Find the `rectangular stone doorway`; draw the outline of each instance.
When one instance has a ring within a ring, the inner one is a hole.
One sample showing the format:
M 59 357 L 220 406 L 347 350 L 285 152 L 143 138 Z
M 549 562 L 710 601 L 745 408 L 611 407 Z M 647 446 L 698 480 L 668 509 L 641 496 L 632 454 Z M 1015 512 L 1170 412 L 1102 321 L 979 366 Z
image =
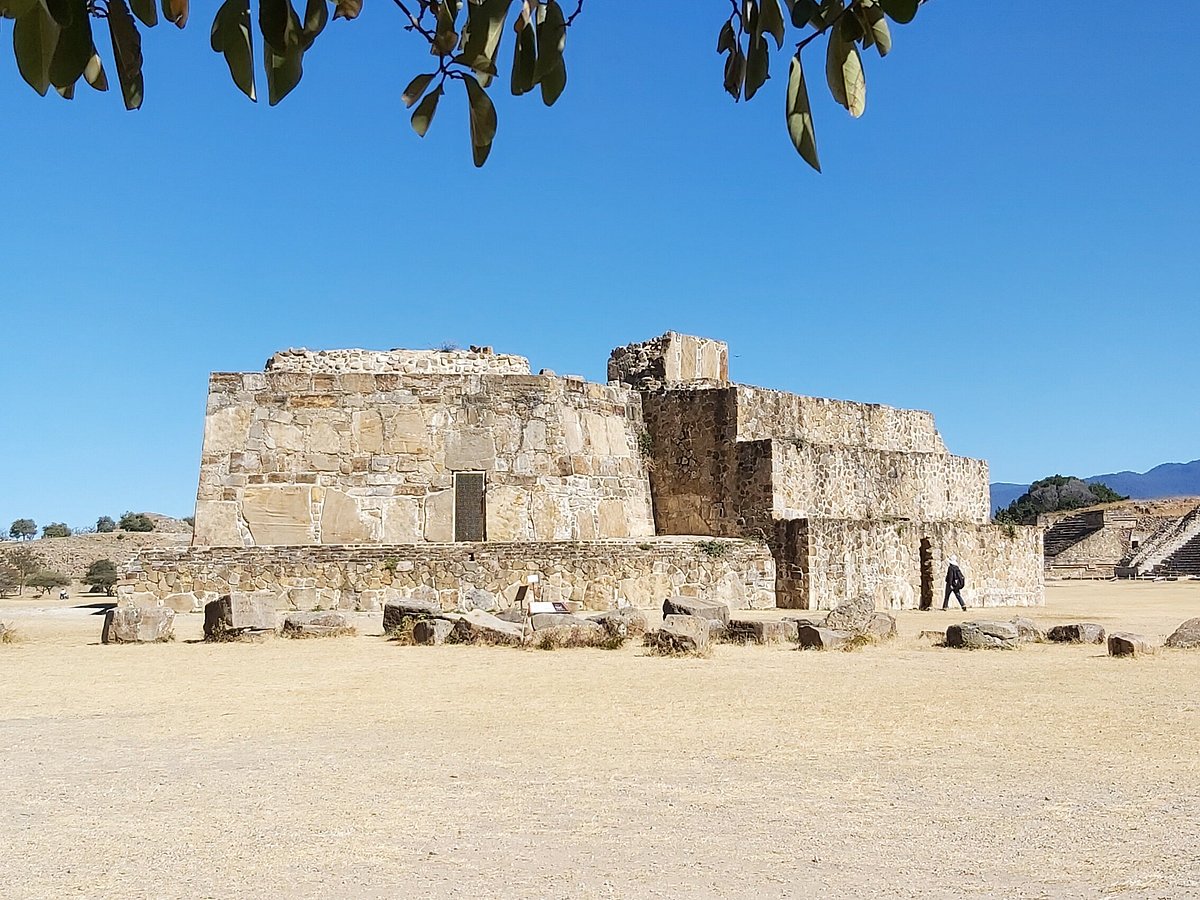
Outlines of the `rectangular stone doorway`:
M 932 543 L 929 538 L 923 538 L 920 543 L 919 553 L 920 557 L 920 594 L 919 605 L 921 610 L 927 610 L 932 608 L 934 601 L 934 592 L 935 576 L 933 558 Z
M 483 472 L 455 472 L 454 477 L 454 540 L 460 542 L 481 542 L 486 540 L 486 513 L 485 476 Z

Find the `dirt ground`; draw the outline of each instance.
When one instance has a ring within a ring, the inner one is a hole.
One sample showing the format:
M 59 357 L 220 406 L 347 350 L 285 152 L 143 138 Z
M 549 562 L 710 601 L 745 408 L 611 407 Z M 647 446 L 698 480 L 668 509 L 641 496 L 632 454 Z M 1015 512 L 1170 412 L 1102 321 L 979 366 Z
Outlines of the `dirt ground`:
M 0 620 L 15 623 L 24 640 L 0 646 L 0 894 L 6 897 L 862 897 L 1200 897 L 1200 651 L 1174 651 L 1139 660 L 1110 660 L 1099 646 L 1036 645 L 1013 652 L 962 652 L 928 646 L 915 635 L 965 617 L 959 613 L 903 612 L 899 641 L 849 654 L 720 646 L 710 660 L 651 659 L 639 649 L 539 651 L 473 647 L 401 647 L 381 641 L 379 617 L 362 617 L 359 638 L 211 646 L 198 643 L 200 616 L 178 616 L 176 644 L 149 646 L 100 646 L 100 619 L 64 603 L 0 600 Z M 1088 619 L 1160 640 L 1185 619 L 1200 614 L 1200 582 L 1051 584 L 1041 623 Z M 966 617 L 1010 617 L 1016 610 L 987 610 Z

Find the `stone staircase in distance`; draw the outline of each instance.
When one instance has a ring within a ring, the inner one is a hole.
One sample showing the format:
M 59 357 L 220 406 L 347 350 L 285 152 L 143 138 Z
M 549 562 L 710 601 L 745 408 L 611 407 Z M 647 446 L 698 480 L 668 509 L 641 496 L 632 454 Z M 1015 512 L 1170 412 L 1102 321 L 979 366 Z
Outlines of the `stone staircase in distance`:
M 1199 504 L 1172 526 L 1166 529 L 1140 549 L 1118 575 L 1126 577 L 1157 577 L 1177 575 L 1200 575 L 1200 506 Z
M 1048 528 L 1044 536 L 1044 556 L 1049 561 L 1065 550 L 1104 527 L 1103 513 L 1098 513 L 1083 513 L 1063 518 Z

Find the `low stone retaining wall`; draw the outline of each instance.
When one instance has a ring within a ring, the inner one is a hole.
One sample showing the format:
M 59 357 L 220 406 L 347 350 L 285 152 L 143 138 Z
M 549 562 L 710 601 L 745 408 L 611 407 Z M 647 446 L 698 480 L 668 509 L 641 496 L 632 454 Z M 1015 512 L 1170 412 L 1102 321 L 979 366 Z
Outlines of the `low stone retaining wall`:
M 480 543 L 222 548 L 207 547 L 143 552 L 128 565 L 117 588 L 120 603 L 147 606 L 167 605 L 178 611 L 200 610 L 209 601 L 229 593 L 270 593 L 279 608 L 375 610 L 389 600 L 414 598 L 434 600 L 445 610 L 510 606 L 530 575 L 539 576 L 533 593 L 538 601 L 573 600 L 597 610 L 615 608 L 620 600 L 638 607 L 656 606 L 673 595 L 722 600 L 734 608 L 766 608 L 775 607 L 775 564 L 767 544 L 753 540 L 698 538 L 653 538 L 586 542 Z

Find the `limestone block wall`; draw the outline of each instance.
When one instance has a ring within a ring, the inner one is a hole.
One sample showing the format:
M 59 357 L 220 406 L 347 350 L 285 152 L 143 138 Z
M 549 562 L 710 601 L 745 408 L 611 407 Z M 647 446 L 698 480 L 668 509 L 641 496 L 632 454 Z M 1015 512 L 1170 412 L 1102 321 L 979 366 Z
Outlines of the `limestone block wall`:
M 985 523 L 989 520 L 990 504 L 987 462 L 940 453 L 894 452 L 842 445 L 817 444 L 793 440 L 773 440 L 772 447 L 773 512 L 776 518 L 841 518 L 848 519 L 905 518 L 917 521 L 953 521 Z
M 530 574 L 538 574 L 537 600 L 577 600 L 590 609 L 609 609 L 623 601 L 639 607 L 656 606 L 673 594 L 725 601 L 737 609 L 774 607 L 775 567 L 770 550 L 762 541 L 653 539 L 596 542 L 468 543 L 434 545 L 211 548 L 145 551 L 126 571 L 117 591 L 122 604 L 168 605 L 182 612 L 200 608 L 206 602 L 232 592 L 261 592 L 282 607 L 375 610 L 391 599 L 414 598 L 437 600 L 445 610 L 510 606 Z
M 232 546 L 436 542 L 454 541 L 455 472 L 482 472 L 486 481 L 486 539 L 498 541 L 564 541 L 654 535 L 649 489 L 641 443 L 644 426 L 638 394 L 622 388 L 590 384 L 579 379 L 521 375 L 413 375 L 348 372 L 336 374 L 270 370 L 264 373 L 214 374 L 211 378 L 196 510 L 195 546 Z
M 360 373 L 411 375 L 430 374 L 453 375 L 529 375 L 530 369 L 527 358 L 513 355 L 494 354 L 490 347 L 474 347 L 468 350 L 405 350 L 375 351 L 360 349 L 340 349 L 320 351 L 292 348 L 275 353 L 266 363 L 265 371 L 310 374 L 335 374 Z
M 1044 605 L 1044 586 L 1041 561 L 1041 528 L 1024 526 L 1011 531 L 1000 526 L 951 523 L 874 522 L 807 518 L 780 523 L 775 544 L 778 580 L 777 602 L 781 608 L 832 609 L 849 599 L 869 595 L 879 609 L 917 608 L 923 592 L 939 608 L 944 595 L 944 577 L 950 555 L 956 555 L 968 583 L 962 594 L 970 607 Z
M 769 438 L 799 438 L 813 443 L 836 444 L 900 452 L 945 453 L 946 449 L 930 412 L 892 408 L 887 406 L 810 397 L 738 384 L 736 388 L 737 421 L 737 440 L 753 440 Z
M 961 592 L 969 606 L 1044 606 L 1043 529 L 1038 526 L 967 525 L 956 523 L 932 523 L 921 528 L 922 536 L 929 541 L 927 555 L 932 559 L 934 602 L 940 607 L 944 594 L 944 575 L 949 557 L 956 554 L 966 580 L 966 588 Z
M 672 332 L 668 332 L 661 336 L 645 342 L 632 344 L 613 350 L 608 361 L 608 380 L 643 390 L 652 390 L 666 386 L 699 381 L 717 385 L 728 383 L 728 347 L 724 342 Z

